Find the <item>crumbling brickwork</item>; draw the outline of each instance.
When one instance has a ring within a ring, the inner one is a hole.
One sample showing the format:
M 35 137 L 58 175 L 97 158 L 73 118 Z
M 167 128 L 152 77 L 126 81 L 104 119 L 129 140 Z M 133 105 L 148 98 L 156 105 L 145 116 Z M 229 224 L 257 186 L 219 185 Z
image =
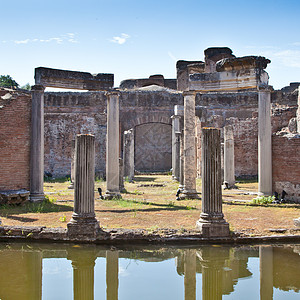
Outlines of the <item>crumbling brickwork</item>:
M 285 190 L 288 194 L 285 198 L 300 202 L 300 180 L 299 182 L 300 174 L 300 136 L 288 134 L 284 135 L 273 134 L 272 139 L 272 162 L 273 184 L 273 190 L 281 194 L 282 190 Z
M 0 170 L 0 190 L 29 189 L 30 181 L 30 149 L 31 103 L 31 96 L 29 92 L 0 89 Z

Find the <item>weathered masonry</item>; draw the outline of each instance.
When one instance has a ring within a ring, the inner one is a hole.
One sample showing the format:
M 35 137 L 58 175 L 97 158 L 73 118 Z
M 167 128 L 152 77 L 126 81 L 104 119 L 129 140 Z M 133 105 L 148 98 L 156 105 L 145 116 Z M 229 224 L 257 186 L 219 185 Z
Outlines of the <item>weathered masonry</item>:
M 172 163 L 172 125 L 175 105 L 183 107 L 184 101 L 183 91 L 193 91 L 195 103 L 195 147 L 197 176 L 201 176 L 201 128 L 206 127 L 215 127 L 221 129 L 221 139 L 223 139 L 223 127 L 232 126 L 234 157 L 234 176 L 258 176 L 259 170 L 269 170 L 265 177 L 267 189 L 261 187 L 264 194 L 285 190 L 291 199 L 300 200 L 299 171 L 299 112 L 297 100 L 299 83 L 293 83 L 288 87 L 275 91 L 268 85 L 268 75 L 265 70 L 270 60 L 257 56 L 235 57 L 230 48 L 209 48 L 204 51 L 205 57 L 204 61 L 177 61 L 177 79 L 166 79 L 161 75 L 154 75 L 144 79 L 132 79 L 124 80 L 118 89 L 119 97 L 119 156 L 124 158 L 125 176 L 132 177 L 134 172 L 168 171 L 175 165 L 176 176 L 183 170 L 184 160 L 176 164 Z M 108 97 L 107 92 L 116 92 L 113 88 L 113 74 L 97 74 L 41 68 L 37 68 L 35 76 L 36 84 L 32 90 L 32 95 L 25 91 L 0 90 L 0 119 L 1 138 L 0 157 L 0 190 L 29 189 L 30 175 L 31 169 L 31 198 L 38 200 L 43 198 L 42 186 L 44 170 L 57 177 L 71 174 L 71 148 L 77 134 L 93 134 L 95 138 L 95 167 L 97 176 L 105 176 L 106 170 L 107 102 Z M 184 147 L 182 131 L 184 127 L 182 115 L 180 131 L 173 130 L 173 140 L 177 133 L 177 161 Z M 69 88 L 83 90 L 80 92 L 44 92 L 45 87 Z M 269 166 L 258 164 L 258 152 L 260 148 L 267 152 L 260 151 L 260 155 L 272 160 L 260 159 Z M 259 131 L 259 127 L 269 130 L 266 132 Z M 125 144 L 131 149 L 127 154 Z M 126 165 L 129 160 L 129 172 Z M 262 142 L 267 145 L 258 144 Z

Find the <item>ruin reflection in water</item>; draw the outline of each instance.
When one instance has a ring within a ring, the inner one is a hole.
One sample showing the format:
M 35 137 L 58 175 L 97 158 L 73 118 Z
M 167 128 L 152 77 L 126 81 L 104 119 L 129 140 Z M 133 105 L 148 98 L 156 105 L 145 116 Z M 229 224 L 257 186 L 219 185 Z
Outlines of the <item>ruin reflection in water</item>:
M 73 245 L 17 244 L 0 244 L 0 299 L 74 299 L 78 300 L 101 299 L 115 300 L 120 299 L 183 299 L 187 300 L 202 299 L 206 300 L 229 299 L 299 299 L 300 277 L 300 245 L 252 246 L 233 247 L 216 245 L 193 248 L 176 248 L 142 247 L 127 249 L 110 249 L 93 245 Z

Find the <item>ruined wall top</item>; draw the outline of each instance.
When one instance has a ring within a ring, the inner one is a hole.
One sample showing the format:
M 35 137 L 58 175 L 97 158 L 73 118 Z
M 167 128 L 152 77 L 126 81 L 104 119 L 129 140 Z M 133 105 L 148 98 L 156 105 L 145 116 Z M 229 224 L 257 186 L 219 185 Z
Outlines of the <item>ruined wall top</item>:
M 123 80 L 120 84 L 120 89 L 134 89 L 148 86 L 153 85 L 164 87 L 177 90 L 176 79 L 165 79 L 163 75 L 159 74 L 155 74 L 157 75 L 152 75 L 148 78 L 136 79 L 131 79 Z
M 205 62 L 199 61 L 177 61 L 177 89 L 183 91 L 190 90 L 202 92 L 234 91 L 245 90 L 257 90 L 258 87 L 262 85 L 267 86 L 269 77 L 267 73 L 264 70 L 271 61 L 265 57 L 257 56 L 253 56 L 237 57 L 232 54 L 232 49 L 225 47 L 212 47 L 214 48 L 209 48 L 204 51 L 205 57 Z
M 114 84 L 114 74 L 100 73 L 93 75 L 91 73 L 65 70 L 56 69 L 41 67 L 35 68 L 35 85 L 41 85 L 47 87 L 65 88 L 69 89 L 92 90 L 104 90 L 112 88 Z

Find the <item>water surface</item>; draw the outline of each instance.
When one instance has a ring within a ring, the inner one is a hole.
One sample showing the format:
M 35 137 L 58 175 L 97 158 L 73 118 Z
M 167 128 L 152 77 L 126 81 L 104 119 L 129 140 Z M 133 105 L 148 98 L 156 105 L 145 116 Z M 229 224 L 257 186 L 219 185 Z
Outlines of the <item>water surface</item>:
M 23 299 L 72 299 L 81 300 L 100 299 L 117 300 L 184 299 L 188 300 L 199 299 L 211 300 L 223 299 L 300 299 L 300 245 L 274 245 L 230 247 L 217 245 L 210 246 L 174 248 L 141 246 L 120 249 L 89 245 L 33 244 L 9 244 L 1 243 L 0 248 L 0 300 Z

